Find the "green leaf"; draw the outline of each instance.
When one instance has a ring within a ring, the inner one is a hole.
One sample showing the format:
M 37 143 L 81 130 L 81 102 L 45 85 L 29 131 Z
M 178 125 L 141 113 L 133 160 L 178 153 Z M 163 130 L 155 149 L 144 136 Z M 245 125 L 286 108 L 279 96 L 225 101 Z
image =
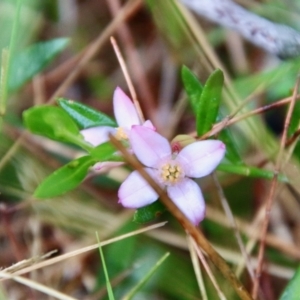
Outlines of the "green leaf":
M 84 129 L 97 126 L 106 126 L 117 127 L 116 122 L 106 115 L 78 102 L 62 98 L 57 100 L 60 107 L 65 110 L 65 111 L 77 124 L 81 129 Z
M 267 170 L 254 167 L 245 165 L 238 165 L 222 163 L 218 165 L 217 170 L 240 175 L 248 177 L 260 178 L 271 179 L 274 177 L 274 172 Z M 283 182 L 288 182 L 288 180 L 285 175 L 281 174 L 279 174 L 278 179 L 279 180 Z
M 41 199 L 50 198 L 58 196 L 63 194 L 77 187 L 83 180 L 86 176 L 90 167 L 98 161 L 96 159 L 90 156 L 85 156 L 74 160 L 62 167 L 57 170 L 46 178 L 38 187 L 35 191 L 34 196 Z
M 300 279 L 300 268 L 299 266 L 294 275 L 287 285 L 285 289 L 280 298 L 280 300 L 299 300 L 300 298 L 300 287 L 299 283 Z
M 30 108 L 23 113 L 23 118 L 25 125 L 32 133 L 44 136 L 54 140 L 65 142 L 70 142 L 75 144 L 89 151 L 93 148 L 87 143 L 86 143 L 81 135 L 77 126 L 73 120 L 69 116 L 65 111 L 58 107 L 46 106 L 38 106 Z
M 146 223 L 152 221 L 162 214 L 166 209 L 164 205 L 159 201 L 155 201 L 155 202 L 147 206 L 137 209 L 135 212 L 133 219 L 134 222 L 141 223 L 141 224 Z
M 243 164 L 242 158 L 241 157 L 238 152 L 236 143 L 232 134 L 229 128 L 225 128 L 220 132 L 219 137 L 219 139 L 223 141 L 225 143 L 226 147 L 226 153 L 225 155 L 228 160 L 234 165 Z
M 78 159 L 72 161 L 66 165 L 57 170 L 48 177 L 40 184 L 36 190 L 34 195 L 38 198 L 49 198 L 53 197 L 58 196 L 77 187 L 85 177 L 88 171 L 91 166 L 98 162 L 113 161 L 122 161 L 123 158 L 115 154 L 116 150 L 109 142 L 100 145 L 94 148 L 90 151 L 91 155 L 82 157 Z
M 94 148 L 90 151 L 90 155 L 92 156 L 99 161 L 124 161 L 124 158 L 121 156 L 116 154 L 116 149 L 110 142 L 106 142 L 106 143 L 101 144 Z
M 216 120 L 218 113 L 220 103 L 222 94 L 222 90 L 224 79 L 223 72 L 217 68 L 210 76 L 206 82 L 203 89 L 199 102 L 197 109 L 197 113 L 196 126 L 198 136 L 201 136 L 210 130 L 212 126 Z
M 59 38 L 50 41 L 37 43 L 29 47 L 20 53 L 15 55 L 12 59 L 10 69 L 8 80 L 8 89 L 10 92 L 14 91 L 18 89 L 28 81 L 36 75 L 50 63 L 55 57 L 58 54 L 65 48 L 69 40 L 65 38 Z
M 298 101 L 296 101 L 294 109 L 292 115 L 290 123 L 288 130 L 288 136 L 292 136 L 299 127 L 300 123 L 300 102 Z
M 203 86 L 202 85 L 195 74 L 188 68 L 184 65 L 181 70 L 181 75 L 182 81 L 193 111 L 196 116 L 197 114 L 197 109 L 199 101 L 200 98 L 203 90 Z

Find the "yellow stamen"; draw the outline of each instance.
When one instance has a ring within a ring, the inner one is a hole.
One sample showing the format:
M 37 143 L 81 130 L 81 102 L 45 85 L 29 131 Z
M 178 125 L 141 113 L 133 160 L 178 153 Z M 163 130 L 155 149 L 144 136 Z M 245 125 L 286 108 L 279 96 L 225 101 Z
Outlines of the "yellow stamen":
M 161 166 L 160 169 L 160 176 L 164 184 L 172 184 L 177 183 L 180 179 L 184 177 L 184 175 L 181 166 L 177 165 L 174 161 L 174 163 L 167 163 Z
M 128 136 L 125 130 L 123 129 L 125 128 L 119 127 L 118 126 L 115 136 L 116 138 L 121 141 L 124 140 L 128 140 Z

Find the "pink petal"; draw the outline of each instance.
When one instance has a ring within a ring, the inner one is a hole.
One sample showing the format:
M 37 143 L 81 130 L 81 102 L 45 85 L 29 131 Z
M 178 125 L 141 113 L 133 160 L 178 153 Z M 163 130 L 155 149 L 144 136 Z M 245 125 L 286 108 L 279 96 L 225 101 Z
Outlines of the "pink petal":
M 154 202 L 158 198 L 158 194 L 154 191 L 148 183 L 137 171 L 133 171 L 121 185 L 118 192 L 119 201 L 124 207 L 133 208 L 139 208 L 150 204 Z M 147 168 L 145 169 L 152 177 L 155 171 Z
M 207 175 L 211 173 L 217 166 L 224 157 L 226 151 L 225 146 L 221 141 L 217 140 L 208 140 L 204 141 L 199 141 L 191 144 L 183 148 L 179 153 L 176 159 L 182 162 L 185 167 L 185 172 L 186 176 L 191 177 L 199 178 Z
M 130 132 L 130 136 L 129 137 L 131 146 L 134 153 L 141 162 L 145 165 L 149 167 L 153 167 L 162 159 L 171 155 L 171 148 L 168 140 L 156 132 L 146 127 L 142 126 L 133 126 Z
M 121 88 L 117 87 L 114 92 L 113 99 L 114 114 L 117 122 L 120 127 L 124 127 L 130 129 L 132 125 L 139 125 L 141 124 L 136 110 L 133 103 L 129 97 L 123 92 Z
M 98 127 L 94 127 L 82 130 L 79 132 L 83 135 L 84 139 L 84 140 L 88 142 L 94 146 L 96 146 L 105 142 L 109 140 L 109 133 L 114 134 L 115 132 L 115 128 L 106 126 L 96 126 Z
M 146 120 L 143 124 L 142 126 L 144 126 L 155 131 L 156 131 L 156 128 L 150 120 Z
M 199 186 L 191 179 L 186 178 L 181 182 L 174 186 L 170 186 L 166 189 L 169 196 L 176 205 L 186 216 L 194 225 L 198 225 L 200 221 L 204 220 L 205 214 L 205 204 L 204 199 Z

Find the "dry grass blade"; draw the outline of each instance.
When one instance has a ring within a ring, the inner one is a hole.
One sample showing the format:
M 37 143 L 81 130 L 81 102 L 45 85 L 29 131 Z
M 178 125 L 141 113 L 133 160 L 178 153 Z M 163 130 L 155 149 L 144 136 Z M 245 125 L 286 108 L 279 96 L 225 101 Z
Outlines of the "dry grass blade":
M 254 280 L 254 272 L 248 255 L 246 250 L 236 223 L 233 215 L 227 200 L 220 184 L 217 178 L 215 173 L 212 174 L 212 175 L 215 186 L 217 191 L 218 197 L 222 205 L 226 215 L 229 221 L 234 232 L 234 234 L 247 267 L 248 272 L 252 280 Z
M 122 70 L 128 86 L 132 97 L 132 99 L 138 114 L 141 122 L 143 122 L 145 121 L 136 93 L 126 65 L 116 41 L 112 36 L 110 39 L 117 57 Z
M 196 251 L 198 256 L 204 267 L 213 285 L 216 290 L 220 300 L 226 300 L 226 298 L 222 291 L 221 290 L 207 262 L 203 254 L 200 249 L 199 249 L 195 243 L 195 242 L 192 238 L 192 243 Z
M 33 257 L 29 259 L 23 260 L 9 267 L 2 270 L 3 272 L 10 273 L 15 273 L 19 270 L 21 270 L 32 265 L 34 265 L 41 261 L 43 261 L 57 252 L 57 250 L 54 250 L 41 256 Z
M 214 249 L 206 239 L 199 229 L 194 226 L 181 211 L 177 207 L 169 197 L 166 193 L 153 179 L 144 169 L 142 165 L 135 159 L 133 155 L 129 154 L 125 147 L 117 140 L 114 136 L 110 135 L 110 140 L 115 147 L 122 153 L 125 159 L 133 168 L 137 170 L 140 174 L 150 185 L 155 191 L 159 195 L 162 202 L 179 222 L 185 230 L 187 232 L 192 236 L 198 247 L 200 247 L 205 251 L 209 258 L 213 263 L 220 271 L 232 286 L 241 299 L 245 300 L 248 299 L 252 299 L 248 292 L 240 281 L 236 277 L 225 261 Z
M 23 269 L 16 272 L 13 274 L 19 275 L 27 273 L 32 271 L 35 270 L 46 267 L 70 258 L 84 253 L 99 248 L 99 243 L 92 245 L 73 251 L 53 258 L 39 263 L 29 267 L 23 268 Z M 134 231 L 105 241 L 101 242 L 101 247 L 124 239 L 144 232 L 158 228 L 165 225 L 166 223 L 167 222 L 162 222 L 157 224 L 149 226 L 145 228 Z
M 147 235 L 161 242 L 178 248 L 184 250 L 188 251 L 189 250 L 187 246 L 186 239 L 184 236 L 174 233 L 168 230 L 155 230 L 147 233 Z M 271 275 L 284 279 L 291 279 L 295 272 L 294 268 L 282 266 L 278 264 L 270 263 L 266 267 L 266 271 Z M 213 248 L 221 254 L 224 259 L 230 263 L 234 265 L 238 265 L 243 259 L 240 252 L 225 248 L 222 246 L 216 244 L 212 244 Z M 255 267 L 257 267 L 257 263 L 258 261 L 256 257 L 251 257 L 251 264 Z
M 258 294 L 259 286 L 259 279 L 261 275 L 263 267 L 263 262 L 266 242 L 265 241 L 268 229 L 269 222 L 270 218 L 270 213 L 276 190 L 278 181 L 278 175 L 281 169 L 283 162 L 283 154 L 287 139 L 287 133 L 291 118 L 293 110 L 294 110 L 295 104 L 300 83 L 300 77 L 298 76 L 294 90 L 293 97 L 288 110 L 285 122 L 278 155 L 276 165 L 274 171 L 274 177 L 272 180 L 271 186 L 268 197 L 266 201 L 265 219 L 264 220 L 262 230 L 262 234 L 261 232 L 262 237 L 259 249 L 258 262 L 258 266 L 256 272 L 256 279 L 254 283 L 252 294 L 253 298 L 256 299 Z
M 0 271 L 0 277 L 13 280 L 29 287 L 33 289 L 41 292 L 49 296 L 51 296 L 61 300 L 76 300 L 76 298 L 71 297 L 64 294 L 46 286 L 31 280 L 24 278 L 20 276 L 14 275 Z
M 134 38 L 126 21 L 121 22 L 119 28 L 117 29 L 117 33 L 124 49 L 130 69 L 132 76 L 134 82 L 143 104 L 145 109 L 151 117 L 153 115 L 155 108 L 155 100 L 150 86 L 146 75 L 145 68 L 142 61 L 137 49 L 136 48 Z M 117 16 L 121 8 L 120 0 L 105 0 L 114 18 Z
M 201 296 L 203 300 L 208 300 L 208 298 L 204 282 L 201 269 L 197 255 L 196 250 L 194 246 L 192 238 L 188 235 L 187 236 L 187 240 L 190 254 L 194 270 L 198 284 L 200 290 Z
M 82 70 L 85 65 L 96 55 L 98 51 L 110 37 L 117 28 L 119 24 L 132 14 L 141 4 L 141 0 L 132 0 L 127 3 L 117 16 L 106 28 L 99 36 L 87 49 L 84 53 L 81 59 L 77 63 L 75 68 L 64 81 L 51 97 L 47 103 L 52 103 L 57 97 L 62 95 L 66 90 L 74 81 Z
M 253 110 L 242 114 L 242 115 L 235 117 L 233 116 L 236 114 L 232 114 L 220 122 L 214 125 L 212 129 L 204 135 L 200 137 L 202 138 L 200 139 L 205 139 L 207 138 L 215 135 L 227 127 L 237 123 L 250 117 L 253 116 L 264 113 L 268 111 L 290 103 L 292 101 L 293 97 L 288 97 L 286 98 L 276 102 Z M 194 132 L 190 134 L 196 137 L 196 132 Z M 300 99 L 300 95 L 297 95 L 297 100 Z M 291 141 L 287 141 L 287 145 L 288 145 L 292 142 Z

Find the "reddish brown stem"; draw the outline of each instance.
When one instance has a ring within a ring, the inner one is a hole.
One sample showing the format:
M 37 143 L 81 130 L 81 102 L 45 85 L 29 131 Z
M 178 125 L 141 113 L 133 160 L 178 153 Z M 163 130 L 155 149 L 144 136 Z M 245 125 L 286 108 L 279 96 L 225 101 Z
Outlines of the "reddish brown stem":
M 216 134 L 225 128 L 249 117 L 263 113 L 270 110 L 284 105 L 290 103 L 293 99 L 293 95 L 292 97 L 288 97 L 283 99 L 279 101 L 253 110 L 236 117 L 231 118 L 229 117 L 224 118 L 222 121 L 214 125 L 212 129 L 208 132 L 199 138 L 202 140 L 206 139 Z M 300 99 L 300 95 L 296 95 L 296 100 Z M 190 135 L 195 136 L 196 134 L 195 132 Z
M 163 203 L 178 221 L 189 235 L 192 236 L 198 247 L 201 247 L 206 253 L 215 266 L 217 267 L 226 279 L 227 279 L 241 299 L 246 300 L 252 299 L 248 292 L 242 284 L 236 277 L 232 271 L 224 260 L 214 249 L 199 229 L 193 225 L 181 211 L 168 196 L 164 190 L 159 186 L 149 174 L 145 171 L 143 166 L 137 161 L 133 155 L 129 154 L 122 144 L 115 138 L 111 134 L 110 140 L 115 147 L 122 153 L 126 161 L 143 176 L 143 177 L 157 193 Z
M 260 278 L 263 268 L 264 253 L 265 253 L 266 238 L 269 224 L 271 208 L 273 203 L 276 189 L 278 182 L 278 173 L 280 172 L 282 165 L 282 161 L 283 153 L 287 140 L 287 133 L 293 111 L 297 97 L 297 92 L 299 88 L 300 79 L 298 76 L 293 95 L 286 118 L 283 132 L 280 144 L 280 147 L 274 171 L 274 176 L 272 180 L 270 191 L 266 201 L 266 205 L 265 218 L 263 223 L 261 236 L 262 236 L 259 249 L 258 260 L 258 265 L 256 271 L 256 276 L 253 287 L 252 295 L 255 300 L 258 294 Z

